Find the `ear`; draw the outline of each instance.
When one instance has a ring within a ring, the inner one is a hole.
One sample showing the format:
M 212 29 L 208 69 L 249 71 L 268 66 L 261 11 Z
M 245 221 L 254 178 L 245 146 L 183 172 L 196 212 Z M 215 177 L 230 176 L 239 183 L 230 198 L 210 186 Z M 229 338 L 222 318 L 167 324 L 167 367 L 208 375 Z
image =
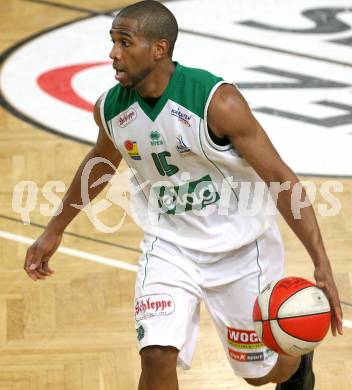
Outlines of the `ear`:
M 168 52 L 170 47 L 170 44 L 168 40 L 164 39 L 160 39 L 156 41 L 155 41 L 153 45 L 154 46 L 153 51 L 154 59 L 156 60 L 160 60 L 165 57 L 168 56 Z

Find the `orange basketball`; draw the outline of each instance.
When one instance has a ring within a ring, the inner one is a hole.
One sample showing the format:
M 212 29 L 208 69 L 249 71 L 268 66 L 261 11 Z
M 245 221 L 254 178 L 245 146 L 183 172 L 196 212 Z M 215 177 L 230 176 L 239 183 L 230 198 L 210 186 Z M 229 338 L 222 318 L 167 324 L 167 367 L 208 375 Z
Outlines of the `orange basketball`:
M 313 350 L 322 341 L 329 329 L 331 318 L 331 314 L 329 302 L 324 292 L 311 282 L 302 278 L 296 277 L 288 277 L 272 282 L 266 286 L 258 296 L 255 302 L 253 310 L 253 320 L 257 334 L 264 344 L 278 353 L 299 356 L 307 353 Z

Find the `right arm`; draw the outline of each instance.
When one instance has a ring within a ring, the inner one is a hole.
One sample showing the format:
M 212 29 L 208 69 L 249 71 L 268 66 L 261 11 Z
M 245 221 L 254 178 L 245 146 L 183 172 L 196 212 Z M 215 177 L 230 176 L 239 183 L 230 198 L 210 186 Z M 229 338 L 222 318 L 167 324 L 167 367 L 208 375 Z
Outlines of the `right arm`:
M 92 159 L 98 157 L 104 158 L 110 161 L 115 168 L 115 170 L 107 164 L 96 164 L 91 171 L 89 177 L 88 189 L 89 199 L 94 199 L 103 189 L 106 186 L 107 182 L 92 188 L 89 186 L 104 175 L 113 175 L 123 158 L 105 131 L 100 114 L 101 97 L 94 106 L 94 119 L 99 128 L 99 133 L 96 143 L 86 156 L 80 165 L 62 201 L 62 212 L 53 217 L 40 237 L 31 245 L 27 251 L 24 268 L 30 278 L 34 280 L 41 279 L 45 279 L 45 276 L 50 276 L 53 272 L 48 265 L 49 260 L 60 244 L 64 230 L 80 211 L 71 204 L 79 204 L 82 202 L 81 191 L 81 178 L 85 165 Z

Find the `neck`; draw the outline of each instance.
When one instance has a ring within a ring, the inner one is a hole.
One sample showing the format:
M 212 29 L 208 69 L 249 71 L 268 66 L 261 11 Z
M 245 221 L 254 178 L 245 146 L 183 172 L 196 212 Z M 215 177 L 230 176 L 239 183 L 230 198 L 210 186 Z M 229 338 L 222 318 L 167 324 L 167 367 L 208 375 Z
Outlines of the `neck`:
M 158 64 L 146 78 L 141 82 L 137 85 L 136 89 L 140 96 L 145 98 L 148 97 L 160 97 L 165 90 L 175 70 L 175 64 L 170 60 L 166 61 L 168 62 Z

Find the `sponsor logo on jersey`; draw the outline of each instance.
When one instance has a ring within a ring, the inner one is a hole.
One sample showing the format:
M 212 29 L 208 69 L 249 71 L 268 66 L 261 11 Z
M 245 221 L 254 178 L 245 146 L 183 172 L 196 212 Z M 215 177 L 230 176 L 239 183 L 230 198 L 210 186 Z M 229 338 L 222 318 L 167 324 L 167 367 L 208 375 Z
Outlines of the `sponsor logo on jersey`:
M 136 141 L 134 141 L 126 140 L 124 143 L 125 149 L 126 149 L 129 156 L 134 160 L 141 160 L 141 156 L 139 154 L 138 145 Z
M 156 186 L 154 189 L 159 199 L 159 205 L 163 212 L 167 214 L 179 214 L 193 210 L 201 210 L 209 205 L 217 202 L 220 198 L 218 191 L 209 174 L 200 179 L 192 182 L 188 182 L 179 186 Z
M 258 349 L 263 347 L 263 344 L 258 337 L 255 331 L 242 330 L 228 327 L 227 330 L 227 339 L 229 344 L 238 349 Z
M 123 128 L 127 126 L 133 121 L 136 119 L 137 115 L 137 113 L 135 109 L 131 108 L 126 111 L 120 114 L 118 118 L 118 122 L 119 126 Z
M 157 131 L 153 131 L 150 133 L 151 143 L 150 141 L 151 146 L 159 146 L 164 144 L 163 140 L 160 133 Z
M 180 122 L 181 122 L 189 127 L 191 127 L 191 124 L 188 122 L 191 120 L 192 116 L 191 114 L 187 114 L 186 112 L 182 112 L 179 107 L 176 109 L 171 109 L 171 115 L 176 116 Z
M 263 352 L 248 353 L 240 352 L 235 351 L 229 348 L 228 347 L 229 356 L 234 360 L 241 362 L 259 361 L 263 361 L 265 357 Z
M 145 335 L 145 331 L 142 325 L 141 325 L 136 329 L 137 335 L 137 337 L 140 342 L 144 337 Z
M 175 304 L 172 296 L 168 294 L 153 294 L 142 296 L 137 298 L 135 302 L 135 317 L 136 321 L 142 320 L 157 316 L 165 316 L 169 315 L 173 313 L 175 309 Z
M 261 352 L 241 352 L 235 351 L 230 348 L 228 348 L 229 356 L 234 360 L 241 362 L 246 362 L 261 361 L 265 360 L 274 354 L 275 353 L 271 350 L 267 348 L 265 348 L 265 350 Z
M 190 155 L 191 151 L 191 148 L 187 146 L 183 140 L 181 135 L 177 136 L 179 137 L 176 137 L 178 141 L 178 143 L 176 146 L 177 151 L 179 152 L 181 156 Z

